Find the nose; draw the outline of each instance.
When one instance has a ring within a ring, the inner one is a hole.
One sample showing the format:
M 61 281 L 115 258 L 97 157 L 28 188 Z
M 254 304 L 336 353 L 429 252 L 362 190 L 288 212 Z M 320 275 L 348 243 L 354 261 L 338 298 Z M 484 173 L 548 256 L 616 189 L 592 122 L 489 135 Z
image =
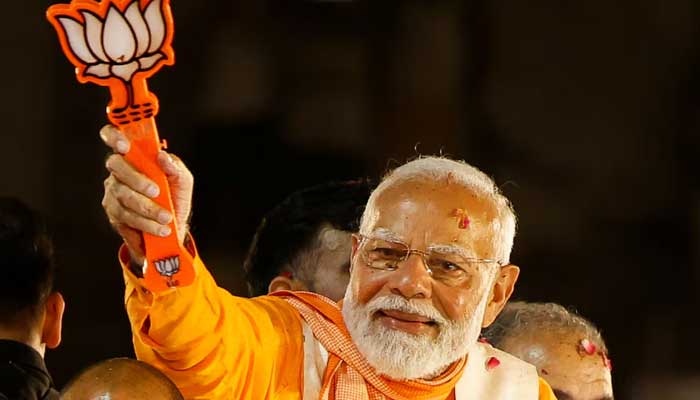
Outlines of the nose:
M 426 299 L 431 298 L 432 292 L 432 278 L 428 269 L 422 257 L 418 254 L 413 253 L 409 256 L 396 271 L 391 274 L 391 279 L 389 283 L 391 292 L 394 294 L 402 296 L 407 299 L 411 299 L 415 298 L 422 299 Z

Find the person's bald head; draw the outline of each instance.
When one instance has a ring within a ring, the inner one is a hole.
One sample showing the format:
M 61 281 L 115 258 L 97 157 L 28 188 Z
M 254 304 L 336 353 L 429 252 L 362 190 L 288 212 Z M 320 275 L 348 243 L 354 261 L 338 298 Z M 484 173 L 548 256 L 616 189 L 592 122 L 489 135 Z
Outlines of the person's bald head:
M 87 368 L 71 380 L 61 393 L 61 400 L 117 400 L 138 399 L 161 400 L 180 400 L 184 399 L 173 382 L 159 370 L 143 362 L 127 358 L 116 358 L 99 362 Z
M 554 303 L 535 303 L 515 302 L 507 305 L 496 321 L 484 334 L 486 338 L 493 346 L 512 354 L 534 365 L 537 369 L 540 376 L 549 383 L 559 400 L 613 400 L 611 366 L 606 345 L 599 331 L 591 322 L 572 311 Z

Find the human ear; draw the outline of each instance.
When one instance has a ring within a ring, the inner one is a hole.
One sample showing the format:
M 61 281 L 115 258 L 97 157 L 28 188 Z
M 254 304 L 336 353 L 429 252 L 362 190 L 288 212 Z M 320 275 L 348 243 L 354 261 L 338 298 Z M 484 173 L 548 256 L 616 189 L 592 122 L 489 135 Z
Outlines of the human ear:
M 487 327 L 491 325 L 506 304 L 513 292 L 515 284 L 519 276 L 520 267 L 510 264 L 500 268 L 493 284 L 484 315 L 482 323 L 482 327 Z
M 48 297 L 45 306 L 45 314 L 44 323 L 42 329 L 42 337 L 41 342 L 46 344 L 47 347 L 52 349 L 58 347 L 61 341 L 62 333 L 62 320 L 65 309 L 65 302 L 62 296 L 59 292 L 52 292 Z
M 272 279 L 268 287 L 268 293 L 285 290 L 286 291 L 308 291 L 308 287 L 304 283 L 300 281 L 283 275 L 279 275 Z
M 359 248 L 359 246 L 361 242 L 360 236 L 357 234 L 352 234 L 351 239 L 352 237 L 352 244 L 350 258 L 350 270 L 352 273 L 353 265 L 353 261 L 356 255 Z

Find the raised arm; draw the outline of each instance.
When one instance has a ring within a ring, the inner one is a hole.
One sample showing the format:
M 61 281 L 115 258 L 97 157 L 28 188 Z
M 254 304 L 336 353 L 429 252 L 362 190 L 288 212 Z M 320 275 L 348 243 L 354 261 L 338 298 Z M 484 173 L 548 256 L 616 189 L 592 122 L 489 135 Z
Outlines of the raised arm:
M 303 353 L 303 339 L 299 315 L 283 300 L 265 297 L 251 300 L 235 297 L 218 287 L 198 255 L 193 241 L 187 232 L 176 232 L 194 258 L 195 280 L 191 285 L 157 293 L 149 292 L 143 284 L 141 267 L 144 257 L 142 231 L 165 236 L 172 234 L 166 224 L 176 217 L 179 227 L 187 227 L 194 179 L 182 161 L 162 151 L 157 158 L 168 179 L 175 208 L 175 216 L 171 215 L 151 200 L 158 195 L 159 188 L 131 166 L 122 155 L 130 148 L 127 139 L 114 127 L 109 126 L 102 129 L 99 136 L 116 152 L 106 160 L 110 176 L 106 179 L 103 206 L 111 224 L 125 241 L 119 255 L 126 283 L 125 302 L 131 325 L 135 351 L 138 358 L 157 367 L 169 376 L 188 399 L 214 399 L 225 398 L 248 399 L 280 398 L 301 392 Z

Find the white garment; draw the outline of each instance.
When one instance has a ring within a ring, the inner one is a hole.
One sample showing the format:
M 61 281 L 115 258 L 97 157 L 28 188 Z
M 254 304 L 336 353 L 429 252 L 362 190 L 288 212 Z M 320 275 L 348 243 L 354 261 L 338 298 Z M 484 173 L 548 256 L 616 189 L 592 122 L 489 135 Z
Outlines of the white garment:
M 511 355 L 494 348 L 488 344 L 479 343 L 470 350 L 463 375 L 458 382 L 455 389 L 456 400 L 539 400 L 539 381 L 535 367 Z M 328 359 L 328 352 L 314 336 L 308 324 L 302 321 L 304 338 L 304 400 L 318 400 L 323 382 L 323 377 Z M 501 364 L 488 370 L 486 366 L 491 357 L 495 357 Z

